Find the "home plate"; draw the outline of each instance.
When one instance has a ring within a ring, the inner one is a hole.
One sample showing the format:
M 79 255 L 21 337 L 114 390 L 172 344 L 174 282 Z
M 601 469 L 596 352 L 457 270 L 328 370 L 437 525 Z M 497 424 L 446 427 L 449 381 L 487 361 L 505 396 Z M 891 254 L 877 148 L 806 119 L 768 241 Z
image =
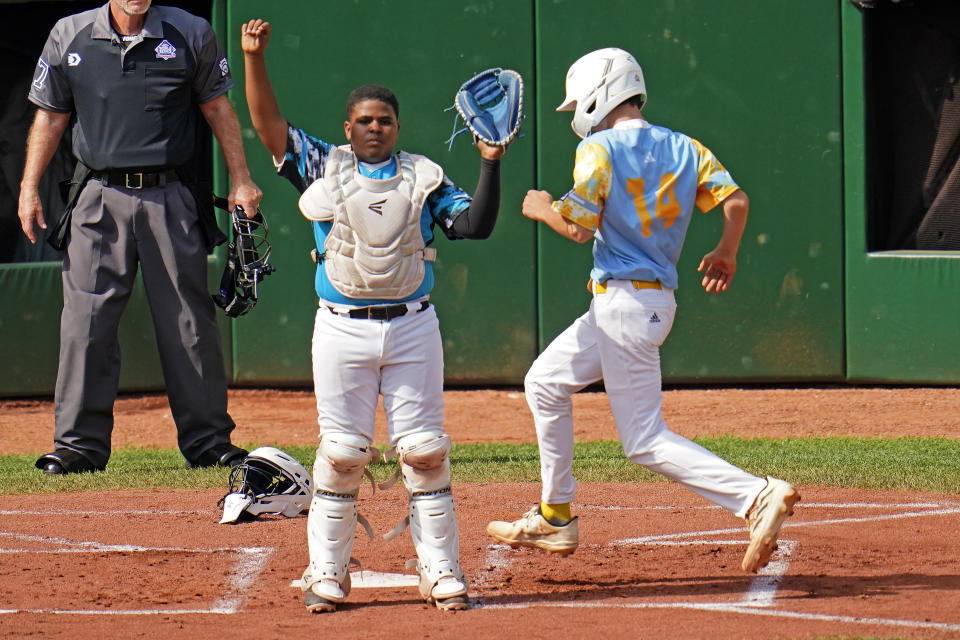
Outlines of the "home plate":
M 352 572 L 350 574 L 352 588 L 377 588 L 396 587 L 419 586 L 419 576 L 407 574 L 385 573 L 381 572 L 364 570 Z M 302 580 L 293 580 L 289 586 L 302 589 Z

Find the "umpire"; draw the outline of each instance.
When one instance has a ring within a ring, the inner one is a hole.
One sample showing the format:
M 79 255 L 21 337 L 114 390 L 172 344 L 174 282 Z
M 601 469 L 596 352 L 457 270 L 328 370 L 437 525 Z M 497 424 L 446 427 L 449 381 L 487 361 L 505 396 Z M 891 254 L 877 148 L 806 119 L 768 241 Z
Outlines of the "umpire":
M 247 452 L 231 444 L 230 435 L 235 426 L 227 411 L 226 380 L 213 303 L 206 286 L 207 252 L 224 238 L 217 228 L 209 198 L 183 170 L 194 154 L 200 112 L 209 124 L 224 154 L 232 183 L 227 201 L 255 214 L 262 194 L 250 178 L 241 144 L 239 124 L 226 93 L 233 85 L 225 59 L 208 22 L 179 9 L 151 5 L 151 0 L 111 0 L 102 7 L 63 18 L 54 26 L 44 47 L 28 99 L 39 107 L 28 138 L 26 161 L 19 200 L 19 215 L 24 233 L 35 244 L 37 237 L 36 225 L 45 230 L 37 185 L 64 131 L 72 124 L 73 152 L 78 161 L 64 225 L 53 235 L 68 243 L 62 269 L 64 303 L 61 320 L 60 355 L 55 395 L 55 450 L 39 459 L 35 466 L 52 475 L 104 469 L 108 461 L 120 365 L 117 328 L 140 268 L 153 320 L 165 383 L 181 449 L 189 467 L 237 464 Z

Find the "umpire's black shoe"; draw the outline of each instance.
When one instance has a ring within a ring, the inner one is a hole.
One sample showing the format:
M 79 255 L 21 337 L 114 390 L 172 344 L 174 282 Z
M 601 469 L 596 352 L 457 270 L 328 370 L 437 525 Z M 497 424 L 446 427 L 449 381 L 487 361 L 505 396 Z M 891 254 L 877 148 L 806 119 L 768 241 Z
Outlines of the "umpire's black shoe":
M 53 452 L 45 455 L 36 460 L 35 466 L 40 469 L 47 475 L 61 475 L 86 472 L 101 471 L 104 467 L 99 467 L 79 452 L 67 449 L 57 449 Z
M 197 458 L 193 460 L 187 460 L 186 468 L 229 467 L 237 466 L 247 456 L 249 452 L 241 448 L 228 443 L 213 446 L 205 451 Z

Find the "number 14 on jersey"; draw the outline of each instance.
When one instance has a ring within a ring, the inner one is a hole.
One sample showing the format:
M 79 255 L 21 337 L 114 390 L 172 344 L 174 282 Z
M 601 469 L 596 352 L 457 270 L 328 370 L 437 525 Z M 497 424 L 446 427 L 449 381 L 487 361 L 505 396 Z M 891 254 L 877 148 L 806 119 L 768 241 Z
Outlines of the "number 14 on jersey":
M 645 188 L 645 180 L 641 178 L 629 178 L 626 182 L 626 190 L 633 198 L 634 204 L 641 221 L 641 232 L 644 237 L 649 237 L 651 233 L 651 228 L 654 217 L 663 222 L 664 228 L 669 228 L 681 212 L 681 207 L 674 194 L 675 175 L 671 173 L 665 173 L 661 178 L 656 194 L 654 211 L 652 216 L 644 196 Z

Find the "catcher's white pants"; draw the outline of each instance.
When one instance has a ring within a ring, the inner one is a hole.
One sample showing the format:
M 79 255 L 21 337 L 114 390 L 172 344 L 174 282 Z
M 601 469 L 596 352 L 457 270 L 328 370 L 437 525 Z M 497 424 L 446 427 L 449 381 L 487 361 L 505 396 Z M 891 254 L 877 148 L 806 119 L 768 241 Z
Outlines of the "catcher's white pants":
M 379 395 L 383 397 L 390 446 L 394 447 L 405 442 L 429 442 L 430 438 L 407 438 L 415 434 L 443 435 L 443 352 L 438 320 L 433 307 L 387 321 L 348 318 L 332 313 L 322 305 L 317 312 L 312 345 L 314 381 L 321 437 L 332 432 L 343 432 L 361 435 L 371 444 L 374 439 L 374 421 Z M 447 494 L 411 498 L 411 532 L 423 572 L 429 580 L 428 592 L 442 575 L 452 574 L 460 580 L 458 526 L 452 497 Z M 308 531 L 313 579 L 319 579 L 323 566 L 345 571 L 355 532 L 355 519 L 348 523 L 342 536 L 339 528 L 346 519 L 339 514 L 330 514 L 325 501 L 315 498 L 311 507 Z M 449 488 L 449 467 L 447 463 L 437 485 L 426 489 Z M 355 505 L 355 498 L 346 498 L 346 504 Z
M 332 313 L 322 305 L 317 312 L 313 337 L 313 374 L 320 432 L 336 431 L 360 434 L 372 443 L 374 439 L 374 421 L 379 395 L 383 396 L 390 445 L 394 447 L 401 436 L 423 432 L 443 433 L 443 352 L 438 320 L 433 307 L 387 321 L 348 318 Z
M 603 380 L 624 452 L 630 460 L 680 483 L 711 501 L 743 518 L 767 481 L 741 470 L 700 446 L 668 429 L 661 415 L 662 395 L 659 349 L 669 333 L 675 317 L 676 303 L 672 290 L 634 289 L 631 282 L 608 280 L 606 292 L 593 296 L 589 310 L 553 341 L 533 364 L 525 379 L 526 398 L 534 417 L 540 452 L 543 503 L 553 504 L 570 502 L 574 499 L 576 482 L 572 474 L 572 463 L 574 439 L 571 395 L 589 384 Z

